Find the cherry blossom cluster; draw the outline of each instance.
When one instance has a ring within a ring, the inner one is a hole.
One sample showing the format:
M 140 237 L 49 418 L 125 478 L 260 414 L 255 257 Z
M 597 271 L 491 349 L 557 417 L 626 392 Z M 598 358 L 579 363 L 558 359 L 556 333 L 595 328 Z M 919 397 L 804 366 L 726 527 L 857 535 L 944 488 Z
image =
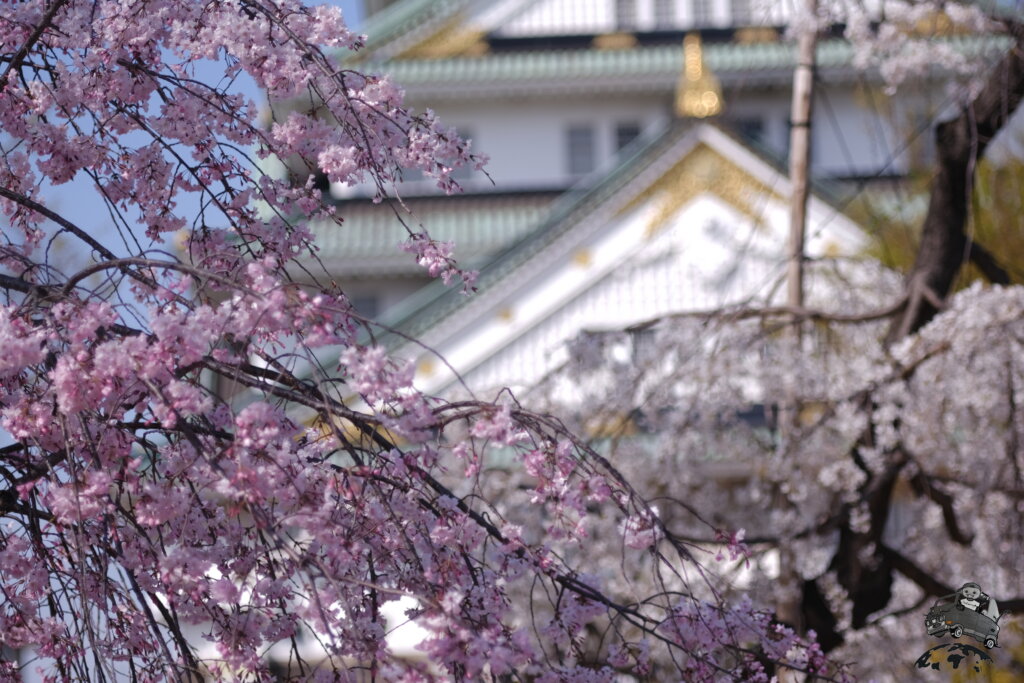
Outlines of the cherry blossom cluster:
M 667 539 L 688 538 L 691 552 L 715 557 L 712 566 L 733 579 L 728 593 L 764 607 L 824 605 L 842 642 L 831 641 L 829 657 L 855 663 L 854 672 L 897 681 L 913 676 L 912 661 L 893 659 L 889 653 L 922 651 L 930 645 L 920 625 L 920 606 L 963 576 L 980 574 L 1002 601 L 1017 601 L 1022 596 L 1014 577 L 1022 570 L 1019 525 L 1024 470 L 1022 392 L 1024 385 L 1024 288 L 976 285 L 955 295 L 931 324 L 889 349 L 883 344 L 889 320 L 878 314 L 899 299 L 899 283 L 862 262 L 831 283 L 823 270 L 811 270 L 813 321 L 802 322 L 800 345 L 796 347 L 792 314 L 770 309 L 747 308 L 671 317 L 652 323 L 653 336 L 643 339 L 656 363 L 634 363 L 616 350 L 636 342 L 628 333 L 591 334 L 576 343 L 591 348 L 585 360 L 568 363 L 544 388 L 571 428 L 628 414 L 639 436 L 611 438 L 597 446 L 639 492 L 658 503 L 658 520 L 640 515 L 596 522 L 582 551 L 595 563 L 624 532 L 637 547 L 657 543 L 653 529 L 664 528 Z M 661 628 L 688 627 L 675 637 L 689 650 L 708 650 L 702 640 L 722 630 L 743 630 L 730 621 L 738 616 L 684 600 Z M 891 571 L 893 580 L 867 598 L 853 593 L 849 565 L 862 572 Z M 689 659 L 688 680 L 714 680 L 719 671 L 696 658 Z M 809 669 L 821 651 L 800 648 Z M 857 601 L 876 603 L 875 612 L 864 614 Z M 633 567 L 633 582 L 651 581 Z M 709 535 L 707 521 L 723 528 Z
M 453 191 L 452 169 L 479 160 L 429 112 L 417 115 L 402 106 L 400 89 L 386 79 L 357 73 L 329 54 L 360 47 L 336 10 L 287 0 L 145 0 L 29 0 L 0 6 L 0 205 L 7 225 L 0 248 L 0 423 L 8 438 L 0 450 L 0 646 L 17 650 L 49 680 L 271 680 L 271 658 L 298 680 L 474 680 L 519 675 L 543 681 L 608 681 L 623 673 L 673 680 L 701 667 L 735 673 L 778 664 L 832 676 L 812 657 L 813 641 L 785 635 L 789 649 L 769 649 L 780 632 L 767 616 L 725 603 L 699 557 L 608 461 L 554 419 L 524 410 L 512 400 L 446 403 L 417 391 L 410 365 L 392 357 L 317 263 L 310 221 L 343 220 L 323 203 L 316 182 L 369 183 L 384 197 L 405 169 L 420 169 Z M 430 275 L 472 287 L 472 275 L 459 269 L 448 245 L 412 232 L 407 248 Z M 416 657 L 403 656 L 390 642 L 385 607 L 401 598 L 414 601 L 406 616 L 426 631 Z M 677 611 L 681 594 L 693 596 L 715 614 L 748 627 L 704 632 Z M 233 83 L 243 75 L 289 106 L 265 123 Z M 101 211 L 63 211 L 50 191 L 68 184 L 91 190 Z M 585 541 L 606 520 L 615 530 L 614 562 L 590 562 Z M 490 493 L 510 470 L 521 484 L 508 494 L 526 498 L 515 510 Z M 57 244 L 71 244 L 82 257 L 71 267 L 57 259 Z M 285 178 L 260 170 L 274 158 L 290 169 Z M 635 572 L 662 579 L 638 595 Z M 13 662 L 1 663 L 2 681 L 20 676 Z
M 884 0 L 871 6 L 860 2 L 821 3 L 821 19 L 827 24 L 840 24 L 845 27 L 844 36 L 854 47 L 854 65 L 859 69 L 877 69 L 891 94 L 903 83 L 917 76 L 933 74 L 938 67 L 946 73 L 962 77 L 972 76 L 991 64 L 991 59 L 1002 48 L 993 44 L 994 53 L 970 51 L 957 37 L 974 34 L 992 35 L 1000 27 L 978 3 L 931 0 L 924 1 Z M 972 96 L 969 90 L 959 93 L 966 100 Z
M 439 242 L 422 233 L 413 233 L 408 240 L 401 245 L 402 250 L 414 254 L 418 264 L 425 268 L 431 277 L 440 277 L 445 284 L 449 284 L 456 278 L 461 278 L 464 291 L 472 291 L 477 277 L 477 272 L 461 270 L 452 257 L 453 243 L 449 242 Z

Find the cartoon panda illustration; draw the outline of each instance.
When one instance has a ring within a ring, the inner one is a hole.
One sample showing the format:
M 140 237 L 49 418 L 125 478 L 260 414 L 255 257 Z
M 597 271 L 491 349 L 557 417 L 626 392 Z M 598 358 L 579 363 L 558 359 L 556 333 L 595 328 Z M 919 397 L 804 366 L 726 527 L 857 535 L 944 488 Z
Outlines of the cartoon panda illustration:
M 973 582 L 968 582 L 963 585 L 957 593 L 958 603 L 961 609 L 969 609 L 976 612 L 981 605 L 980 598 L 984 595 L 979 585 Z
M 958 639 L 965 635 L 969 635 L 989 648 L 996 647 L 998 643 L 999 623 L 1000 613 L 996 601 L 982 591 L 977 583 L 967 582 L 957 592 L 937 599 L 925 619 L 925 625 L 929 635 L 941 637 L 947 633 L 954 638 Z

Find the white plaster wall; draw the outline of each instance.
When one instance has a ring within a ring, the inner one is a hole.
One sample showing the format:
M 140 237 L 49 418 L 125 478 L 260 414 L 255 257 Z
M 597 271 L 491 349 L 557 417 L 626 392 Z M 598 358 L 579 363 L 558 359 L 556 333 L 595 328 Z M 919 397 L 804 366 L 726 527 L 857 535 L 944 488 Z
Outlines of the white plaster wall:
M 705 310 L 759 296 L 768 297 L 784 271 L 783 242 L 775 230 L 757 226 L 715 196 L 704 194 L 695 199 L 653 237 L 645 237 L 647 226 L 660 209 L 657 198 L 613 222 L 575 250 L 587 252 L 583 261 L 565 261 L 558 267 L 525 282 L 515 283 L 468 334 L 451 337 L 435 347 L 467 375 L 471 387 L 486 390 L 506 385 L 525 386 L 535 382 L 563 358 L 565 342 L 581 330 L 618 328 L 673 311 Z M 452 379 L 446 370 L 435 368 L 432 375 L 420 378 L 426 391 L 436 391 Z M 770 224 L 784 214 L 784 206 L 766 206 L 765 218 Z
M 567 172 L 567 153 L 566 130 L 570 125 L 592 125 L 595 131 L 596 159 L 599 166 L 609 164 L 614 154 L 614 134 L 617 123 L 635 122 L 658 129 L 667 121 L 668 104 L 657 96 L 624 98 L 611 95 L 606 97 L 552 100 L 524 99 L 469 103 L 436 103 L 433 108 L 447 125 L 470 132 L 474 150 L 488 155 L 490 160 L 486 168 L 496 184 L 493 188 L 482 173 L 475 173 L 466 187 L 476 190 L 512 190 L 528 188 L 563 188 L 573 180 Z
M 615 0 L 540 0 L 532 3 L 523 3 L 528 8 L 503 26 L 497 28 L 497 34 L 502 36 L 579 34 L 611 32 L 615 30 Z
M 657 208 L 653 203 L 625 218 L 625 229 L 604 236 L 591 244 L 593 265 L 575 265 L 558 274 L 522 285 L 509 295 L 511 318 L 496 318 L 486 322 L 472 344 L 480 348 L 497 344 L 511 331 L 522 335 L 475 366 L 464 376 L 470 387 L 487 395 L 506 385 L 518 390 L 530 386 L 567 359 L 566 342 L 585 329 L 616 329 L 671 312 L 710 309 L 755 298 L 768 298 L 784 270 L 783 243 L 772 230 L 755 227 L 752 222 L 713 195 L 700 195 L 650 240 L 639 239 Z M 547 302 L 555 302 L 560 293 L 574 292 L 573 279 L 588 277 L 587 269 L 598 268 L 622 255 L 626 251 L 630 259 L 606 270 L 598 282 L 561 302 L 549 304 L 560 306 L 554 314 L 539 320 L 532 319 Z M 450 357 L 461 367 L 471 358 L 466 349 L 453 347 Z M 778 214 L 784 208 L 772 206 L 771 214 Z
M 528 35 L 553 35 L 606 33 L 621 30 L 616 24 L 615 0 L 541 0 L 534 3 L 525 3 L 527 9 L 501 24 L 493 27 L 497 35 L 508 37 Z M 766 25 L 780 25 L 786 23 L 792 12 L 792 3 L 769 0 L 753 0 L 752 6 L 755 23 Z M 636 29 L 640 31 L 669 28 L 664 26 L 656 26 L 654 5 L 656 0 L 634 0 L 636 9 Z M 713 27 L 730 27 L 732 17 L 731 0 L 713 0 L 711 11 Z M 675 24 L 671 28 L 684 30 L 693 27 L 692 0 L 675 0 Z
M 563 188 L 574 182 L 567 172 L 566 129 L 572 125 L 592 125 L 595 130 L 597 163 L 609 167 L 614 161 L 614 133 L 617 123 L 638 122 L 654 131 L 669 121 L 670 97 L 653 95 L 632 97 L 609 95 L 595 98 L 497 100 L 488 102 L 441 102 L 432 106 L 444 122 L 471 133 L 474 150 L 490 156 L 486 169 L 496 183 L 493 187 L 482 173 L 474 173 L 464 187 L 476 191 L 504 191 L 531 188 Z M 844 86 L 824 86 L 816 99 L 812 132 L 812 168 L 819 176 L 861 176 L 879 172 L 890 174 L 906 172 L 909 161 L 904 142 L 914 131 L 891 115 L 885 98 L 876 93 L 874 102 Z M 725 120 L 755 117 L 764 120 L 764 146 L 784 160 L 789 146 L 790 95 L 788 91 L 739 91 L 726 95 Z M 429 190 L 432 184 L 423 180 L 413 188 Z M 902 107 L 909 107 L 914 94 L 908 94 Z
M 760 118 L 764 123 L 764 137 L 763 144 L 774 153 L 784 157 L 788 146 L 790 107 L 790 94 L 788 89 L 771 91 L 760 90 L 744 92 L 741 88 L 737 93 L 726 93 L 723 117 L 726 121 L 747 118 Z
M 906 141 L 915 134 L 906 111 L 926 107 L 919 93 L 909 92 L 900 94 L 901 111 L 894 113 L 887 98 L 876 91 L 870 98 L 849 85 L 831 86 L 819 87 L 814 105 L 812 131 L 812 169 L 820 177 L 847 176 L 863 176 L 875 173 L 892 174 L 907 172 L 909 164 Z M 768 149 L 785 159 L 789 145 L 790 93 L 787 89 L 771 92 L 754 92 L 726 95 L 725 119 L 759 118 L 765 123 L 763 143 Z
M 908 163 L 904 142 L 914 131 L 901 129 L 891 115 L 885 98 L 877 93 L 873 95 L 859 95 L 847 85 L 830 87 L 826 84 L 816 97 L 812 131 L 812 167 L 816 172 L 826 175 L 866 175 L 876 173 L 890 174 L 906 172 Z

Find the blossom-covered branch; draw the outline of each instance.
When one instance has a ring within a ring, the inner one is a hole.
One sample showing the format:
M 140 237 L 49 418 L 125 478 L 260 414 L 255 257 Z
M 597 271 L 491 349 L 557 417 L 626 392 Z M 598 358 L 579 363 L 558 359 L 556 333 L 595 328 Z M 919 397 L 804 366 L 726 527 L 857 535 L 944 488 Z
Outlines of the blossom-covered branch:
M 310 221 L 337 220 L 311 181 L 320 171 L 333 183 L 368 183 L 383 196 L 405 169 L 420 169 L 453 191 L 452 169 L 475 161 L 462 141 L 432 116 L 407 110 L 394 83 L 346 69 L 328 53 L 361 45 L 336 10 L 289 1 L 30 0 L 0 5 L 0 53 L 8 55 L 0 86 L 0 207 L 6 223 L 0 248 L 0 421 L 10 443 L 0 450 L 0 645 L 16 650 L 51 680 L 270 680 L 272 654 L 296 679 L 471 680 L 520 676 L 539 681 L 611 681 L 620 671 L 660 678 L 768 680 L 779 663 L 833 681 L 843 677 L 808 636 L 802 638 L 748 601 L 729 602 L 714 580 L 714 563 L 680 540 L 612 465 L 558 422 L 505 400 L 447 405 L 416 390 L 411 368 L 365 340 L 366 324 L 316 263 Z M 407 246 L 431 275 L 472 286 L 447 245 L 415 232 Z M 412 601 L 406 616 L 425 630 L 418 657 L 401 657 L 390 641 L 385 607 L 401 598 Z M 594 523 L 614 518 L 622 566 L 588 565 L 581 550 Z M 233 86 L 244 74 L 291 111 L 262 126 L 255 105 Z M 510 507 L 489 492 L 509 472 L 524 474 L 525 505 Z M 260 163 L 273 157 L 308 171 L 308 183 L 263 174 Z M 93 198 L 94 207 L 55 206 L 52 190 L 69 184 Z M 737 558 L 744 551 L 741 537 L 706 524 Z M 649 592 L 623 581 L 627 565 L 650 577 Z M 76 266 L 55 257 L 61 245 L 81 255 Z M 17 679 L 17 664 L 3 661 L 0 679 Z M 531 607 L 529 617 L 515 603 L 525 595 Z

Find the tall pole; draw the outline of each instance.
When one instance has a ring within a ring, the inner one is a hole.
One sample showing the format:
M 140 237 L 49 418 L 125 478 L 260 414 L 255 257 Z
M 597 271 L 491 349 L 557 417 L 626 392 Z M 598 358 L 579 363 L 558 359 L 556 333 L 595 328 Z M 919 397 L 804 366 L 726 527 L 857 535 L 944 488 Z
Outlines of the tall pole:
M 804 308 L 804 249 L 809 188 L 810 129 L 813 94 L 817 33 L 816 26 L 817 0 L 803 0 L 802 12 L 805 16 L 796 18 L 801 29 L 798 36 L 797 59 L 794 75 L 791 114 L 789 169 L 791 190 L 790 199 L 790 227 L 787 255 L 787 304 L 794 309 Z M 796 558 L 789 547 L 779 547 L 779 581 L 783 596 L 776 608 L 778 617 L 799 631 L 803 630 L 801 603 L 801 581 L 796 569 Z M 779 414 L 780 446 L 782 455 L 792 454 L 792 443 L 798 424 L 798 409 L 795 386 L 789 386 Z M 802 338 L 798 315 L 794 314 L 792 330 L 793 352 L 800 354 Z M 780 673 L 780 681 L 788 682 L 798 680 L 793 671 L 783 669 Z
M 804 0 L 802 9 L 805 15 L 800 23 L 803 27 L 798 37 L 797 63 L 794 73 L 791 113 L 789 172 L 791 188 L 790 205 L 790 229 L 788 246 L 787 299 L 788 306 L 801 309 L 804 304 L 804 251 L 806 216 L 809 190 L 810 126 L 812 108 L 817 34 L 816 28 L 817 0 Z

